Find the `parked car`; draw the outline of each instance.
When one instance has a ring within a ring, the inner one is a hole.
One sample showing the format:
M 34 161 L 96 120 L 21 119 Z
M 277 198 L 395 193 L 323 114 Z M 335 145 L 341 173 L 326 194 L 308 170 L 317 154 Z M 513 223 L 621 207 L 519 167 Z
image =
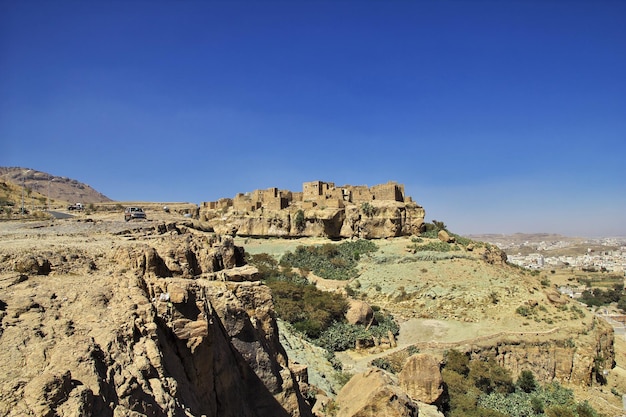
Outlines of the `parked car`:
M 135 219 L 145 219 L 147 218 L 145 213 L 142 208 L 136 207 L 127 207 L 124 212 L 124 217 L 125 221 L 129 221 Z

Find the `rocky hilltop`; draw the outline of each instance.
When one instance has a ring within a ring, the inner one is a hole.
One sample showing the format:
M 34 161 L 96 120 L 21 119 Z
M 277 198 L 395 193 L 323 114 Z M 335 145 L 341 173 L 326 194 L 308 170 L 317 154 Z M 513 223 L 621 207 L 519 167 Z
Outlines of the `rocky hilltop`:
M 419 233 L 424 222 L 425 213 L 424 209 L 404 194 L 404 186 L 393 182 L 370 187 L 345 185 L 339 188 L 333 183 L 315 181 L 304 183 L 302 192 L 295 192 L 273 188 L 237 195 L 234 199 L 226 198 L 213 202 L 202 203 L 199 214 L 201 220 L 208 222 L 218 233 L 245 236 L 285 237 L 322 236 L 330 238 L 349 238 L 356 237 L 370 239 L 413 235 Z
M 55 176 L 45 172 L 38 171 L 33 169 L 18 167 L 0 167 L 0 181 L 7 181 L 20 186 L 24 186 L 28 192 L 35 192 L 52 200 L 58 200 L 73 203 L 80 202 L 85 204 L 94 203 L 108 202 L 112 200 L 88 185 L 67 177 Z

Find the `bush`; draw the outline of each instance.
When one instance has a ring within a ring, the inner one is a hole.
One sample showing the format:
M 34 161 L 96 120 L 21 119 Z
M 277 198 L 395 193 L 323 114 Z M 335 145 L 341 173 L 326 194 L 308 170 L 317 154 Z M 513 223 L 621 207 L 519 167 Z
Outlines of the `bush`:
M 335 322 L 323 332 L 315 342 L 326 349 L 333 352 L 344 351 L 355 347 L 356 340 L 360 338 L 366 338 L 365 328 L 358 325 L 352 325 L 341 322 Z
M 374 324 L 367 329 L 361 325 L 353 325 L 339 321 L 334 323 L 320 334 L 319 338 L 313 342 L 332 352 L 340 351 L 344 351 L 355 347 L 357 340 L 362 340 L 375 338 L 387 337 L 390 331 L 396 337 L 399 332 L 399 327 L 392 315 L 382 313 L 379 311 L 374 314 Z
M 440 241 L 434 241 L 424 244 L 419 244 L 421 245 L 415 244 L 408 247 L 412 249 L 419 252 L 424 251 L 445 252 L 456 251 L 460 250 L 458 246 L 456 245 Z
M 306 223 L 304 214 L 303 210 L 298 210 L 295 215 L 294 218 L 294 224 L 298 232 L 302 232 L 304 230 Z
M 370 365 L 382 369 L 391 373 L 395 373 L 397 372 L 392 365 L 387 359 L 383 358 L 376 358 L 370 362 Z
M 525 305 L 521 305 L 523 306 L 519 306 L 516 310 L 516 313 L 524 317 L 527 317 L 532 314 L 532 311 L 530 307 Z
M 376 210 L 374 206 L 367 202 L 365 202 L 361 204 L 360 208 L 363 213 L 368 217 L 372 217 L 375 214 Z
M 453 371 L 465 377 L 469 374 L 469 356 L 463 353 L 453 349 L 446 352 L 444 356 L 445 364 L 445 369 Z
M 519 389 L 526 393 L 531 393 L 537 389 L 537 383 L 534 376 L 533 371 L 525 370 L 521 372 L 516 384 Z

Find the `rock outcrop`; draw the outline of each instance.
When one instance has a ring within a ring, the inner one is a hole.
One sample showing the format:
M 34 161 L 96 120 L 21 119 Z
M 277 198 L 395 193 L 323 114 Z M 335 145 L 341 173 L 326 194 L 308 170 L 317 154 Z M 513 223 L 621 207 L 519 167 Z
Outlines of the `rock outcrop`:
M 356 205 L 350 204 L 340 208 L 317 207 L 301 210 L 303 217 L 302 223 L 296 223 L 298 209 L 292 207 L 280 210 L 259 210 L 248 212 L 231 210 L 217 216 L 214 210 L 201 209 L 200 218 L 209 224 L 218 234 L 234 234 L 242 236 L 305 237 L 351 238 L 356 237 L 371 239 L 413 235 L 419 233 L 424 222 L 425 210 L 414 202 L 372 201 L 369 206 L 374 209 L 368 210 Z
M 339 409 L 336 417 L 369 417 L 373 416 L 404 417 L 418 417 L 418 405 L 398 386 L 397 381 L 392 375 L 380 369 L 370 369 L 363 373 L 353 376 L 338 394 L 336 399 Z
M 168 232 L 166 228 L 144 240 L 147 229 L 135 234 L 129 232 L 110 251 L 108 257 L 97 257 L 99 267 L 86 274 L 83 268 L 51 270 L 51 276 L 38 275 L 33 262 L 28 274 L 1 280 L 0 395 L 0 416 L 75 416 L 79 415 L 116 416 L 210 416 L 215 417 L 312 416 L 310 406 L 304 399 L 300 388 L 306 388 L 306 366 L 292 366 L 279 341 L 270 290 L 259 282 L 254 268 L 240 264 L 240 252 L 229 239 L 210 238 L 187 230 Z M 9 255 L 2 257 L 5 271 L 13 269 L 16 261 Z
M 407 393 L 413 399 L 428 404 L 434 404 L 438 402 L 443 392 L 443 379 L 440 370 L 441 366 L 441 362 L 433 356 L 426 354 L 416 354 L 409 357 L 404 365 L 399 375 L 399 384 Z
M 590 386 L 596 379 L 596 360 L 601 359 L 606 369 L 612 368 L 615 360 L 614 343 L 614 332 L 612 327 L 602 319 L 594 318 L 590 327 L 584 330 L 586 334 L 577 334 L 573 333 L 560 335 L 553 334 L 548 338 L 541 335 L 515 338 L 502 338 L 493 342 L 477 343 L 471 348 L 471 355 L 478 357 L 492 357 L 502 366 L 511 371 L 513 378 L 517 378 L 523 370 L 531 370 L 540 382 L 549 382 L 555 380 L 583 386 Z

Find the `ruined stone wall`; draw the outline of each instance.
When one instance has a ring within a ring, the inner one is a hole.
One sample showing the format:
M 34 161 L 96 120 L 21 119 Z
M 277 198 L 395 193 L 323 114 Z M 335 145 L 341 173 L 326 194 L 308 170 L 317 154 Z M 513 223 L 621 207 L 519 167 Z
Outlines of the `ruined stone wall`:
M 233 206 L 234 210 L 239 211 L 253 211 L 261 207 L 261 203 L 252 199 L 249 195 L 244 194 L 240 193 L 233 200 Z
M 351 194 L 351 202 L 357 204 L 364 202 L 373 201 L 374 197 L 370 189 L 366 186 L 346 186 L 346 188 L 350 190 Z
M 333 208 L 343 208 L 345 207 L 344 202 L 341 198 L 330 198 L 326 199 L 323 199 L 319 201 L 319 205 L 326 207 Z
M 280 210 L 285 208 L 288 206 L 288 202 L 285 198 L 278 196 L 280 197 L 269 198 L 265 200 L 262 204 L 262 207 L 271 210 Z
M 332 199 L 343 200 L 343 192 L 341 188 L 333 188 L 331 189 L 327 189 L 325 192 L 323 197 L 326 199 Z
M 404 202 L 404 186 L 393 182 L 389 182 L 386 184 L 382 184 L 371 187 L 371 191 L 374 199 L 379 200 L 391 201 L 395 201 Z

